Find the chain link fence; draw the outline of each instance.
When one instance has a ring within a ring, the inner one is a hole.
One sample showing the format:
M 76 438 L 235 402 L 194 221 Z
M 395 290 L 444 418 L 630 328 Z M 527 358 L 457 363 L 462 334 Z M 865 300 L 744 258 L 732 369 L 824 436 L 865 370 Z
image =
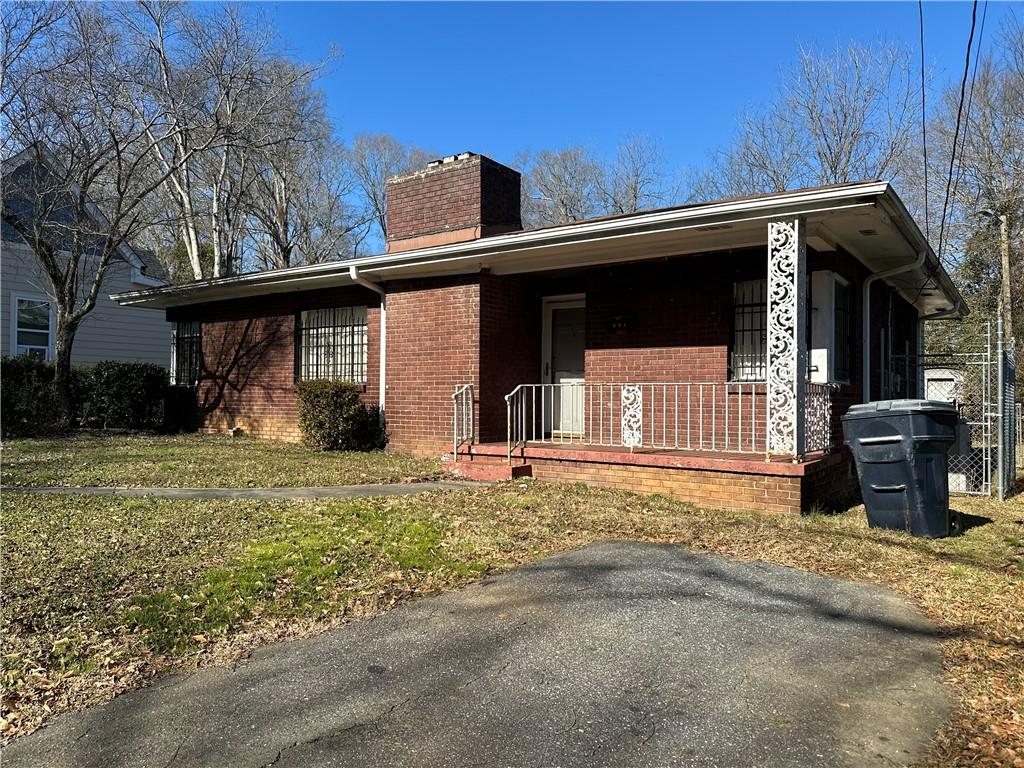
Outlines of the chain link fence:
M 1003 339 L 1000 322 L 989 322 L 977 349 L 917 356 L 892 355 L 890 376 L 894 378 L 916 368 L 919 397 L 956 404 L 960 417 L 957 439 L 949 454 L 949 489 L 951 493 L 1005 497 L 1013 486 L 1017 468 L 1024 459 L 1021 443 L 1021 407 L 1016 401 L 1016 362 L 1013 344 Z

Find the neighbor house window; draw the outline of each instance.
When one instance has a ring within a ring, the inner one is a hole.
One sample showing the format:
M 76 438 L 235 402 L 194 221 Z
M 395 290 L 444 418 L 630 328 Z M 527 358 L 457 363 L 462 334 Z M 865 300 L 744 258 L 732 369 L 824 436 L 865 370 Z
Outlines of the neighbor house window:
M 767 279 L 762 279 L 735 282 L 732 345 L 730 357 L 730 376 L 733 381 L 762 381 L 766 379 L 767 317 Z
M 172 335 L 172 354 L 171 383 L 184 386 L 196 386 L 200 376 L 202 356 L 201 351 L 202 327 L 199 321 L 180 321 L 175 323 Z
M 834 285 L 834 338 L 833 381 L 849 381 L 851 373 L 852 299 L 852 292 L 850 284 L 837 276 Z
M 301 379 L 326 379 L 366 383 L 367 351 L 367 308 L 363 306 L 345 307 L 311 310 L 302 312 L 300 318 L 300 340 L 299 375 Z
M 50 359 L 52 347 L 53 333 L 51 318 L 51 305 L 48 300 L 28 297 L 15 297 L 15 355 L 27 355 L 45 360 Z

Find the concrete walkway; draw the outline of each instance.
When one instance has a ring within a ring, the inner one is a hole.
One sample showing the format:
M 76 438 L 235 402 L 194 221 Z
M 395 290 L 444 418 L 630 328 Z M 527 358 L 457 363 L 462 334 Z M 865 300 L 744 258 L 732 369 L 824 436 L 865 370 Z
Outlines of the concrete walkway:
M 649 766 L 898 767 L 915 761 L 950 711 L 932 627 L 909 602 L 884 589 L 829 579 L 796 570 L 690 553 L 671 546 L 609 541 L 566 553 L 452 593 L 402 606 L 370 620 L 310 638 L 264 648 L 236 668 L 209 668 L 193 674 L 159 679 L 153 686 L 84 712 L 57 717 L 47 728 L 14 742 L 3 754 L 3 768 L 185 767 L 366 768 L 391 765 L 409 768 Z
M 447 480 L 406 483 L 311 487 L 242 488 L 186 488 L 140 487 L 133 488 L 80 486 L 76 487 L 54 486 L 25 487 L 19 486 L 3 487 L 2 492 L 23 492 L 64 495 L 109 496 L 124 497 L 156 497 L 176 499 L 239 499 L 274 500 L 337 498 L 343 499 L 376 496 L 397 496 L 447 490 L 461 490 L 482 487 L 483 483 L 474 481 Z

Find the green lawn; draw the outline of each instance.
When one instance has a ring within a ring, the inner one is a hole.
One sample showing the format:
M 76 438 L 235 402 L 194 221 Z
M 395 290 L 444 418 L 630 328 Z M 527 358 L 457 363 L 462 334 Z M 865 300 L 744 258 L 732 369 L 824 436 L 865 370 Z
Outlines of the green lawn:
M 1019 723 L 1024 699 L 1024 505 L 1020 496 L 1003 506 L 986 500 L 954 499 L 955 508 L 992 519 L 955 539 L 929 541 L 867 528 L 860 508 L 835 516 L 771 516 L 702 510 L 661 498 L 533 481 L 516 481 L 477 489 L 388 498 L 306 502 L 200 501 L 4 494 L 3 546 L 4 738 L 27 732 L 54 713 L 95 703 L 137 686 L 159 671 L 232 661 L 261 643 L 313 633 L 379 612 L 408 599 L 465 584 L 484 575 L 599 539 L 624 538 L 674 543 L 692 549 L 775 563 L 890 587 L 914 600 L 937 623 L 949 683 L 960 697 L 955 716 L 934 745 L 929 765 L 1012 765 L 1022 751 Z
M 57 486 L 264 487 L 317 486 L 399 482 L 440 476 L 439 461 L 419 459 L 388 452 L 318 452 L 298 445 L 240 437 L 213 435 L 173 435 L 81 433 L 71 437 L 4 441 L 2 451 L 2 481 L 5 486 Z

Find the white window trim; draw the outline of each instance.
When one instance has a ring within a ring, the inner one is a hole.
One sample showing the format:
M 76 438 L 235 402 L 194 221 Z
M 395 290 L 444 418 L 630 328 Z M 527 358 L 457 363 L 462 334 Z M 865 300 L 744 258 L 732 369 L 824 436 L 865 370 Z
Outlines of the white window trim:
M 44 359 L 48 361 L 53 360 L 55 339 L 55 319 L 54 302 L 52 298 L 44 294 L 15 291 L 11 291 L 11 322 L 10 331 L 11 355 L 17 357 L 19 345 L 17 341 L 18 323 L 18 302 L 22 300 L 47 302 L 49 306 L 49 322 L 47 350 Z
M 177 349 L 179 334 L 179 327 L 183 324 L 194 324 L 198 327 L 199 351 L 199 375 L 201 378 L 202 370 L 202 322 L 192 320 L 182 321 L 178 320 L 171 323 L 171 349 L 169 371 L 169 384 L 176 386 L 181 385 L 180 378 L 180 373 L 178 370 L 178 360 Z M 190 382 L 185 382 L 184 386 L 194 386 L 197 382 Z
M 815 270 L 812 274 L 811 301 L 821 301 L 821 305 L 812 302 L 811 339 L 813 346 L 809 348 L 809 360 L 813 368 L 808 373 L 808 380 L 812 382 L 840 385 L 849 385 L 852 381 L 848 378 L 838 378 L 835 373 L 836 354 L 835 343 L 835 323 L 836 285 L 849 287 L 851 282 L 832 270 Z M 815 290 L 816 284 L 821 280 L 828 280 L 827 288 Z M 824 370 L 816 361 L 823 361 Z M 821 290 L 827 290 L 826 296 L 821 295 Z

